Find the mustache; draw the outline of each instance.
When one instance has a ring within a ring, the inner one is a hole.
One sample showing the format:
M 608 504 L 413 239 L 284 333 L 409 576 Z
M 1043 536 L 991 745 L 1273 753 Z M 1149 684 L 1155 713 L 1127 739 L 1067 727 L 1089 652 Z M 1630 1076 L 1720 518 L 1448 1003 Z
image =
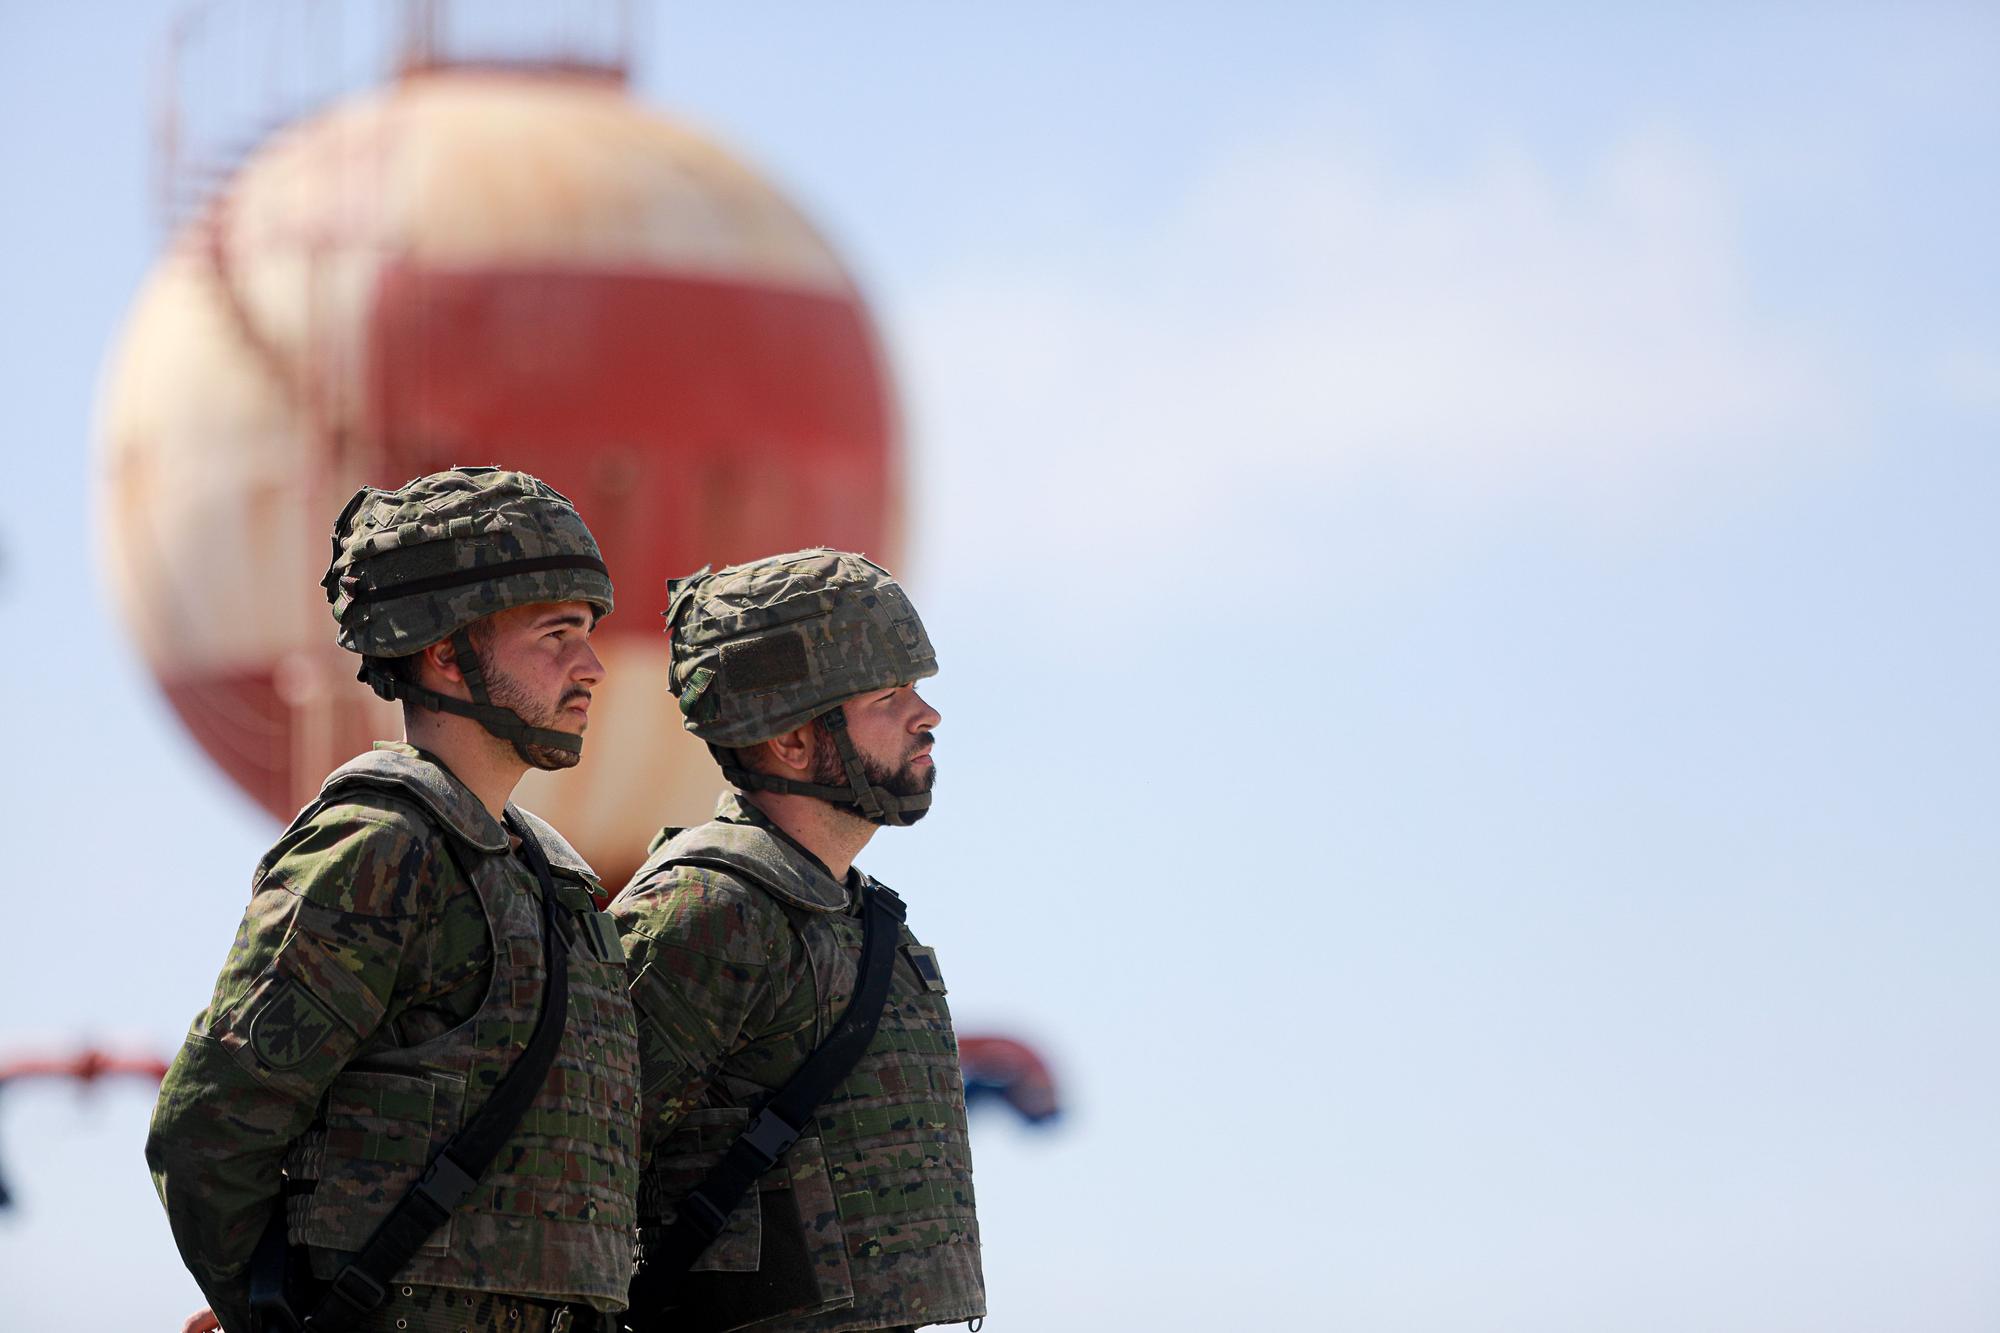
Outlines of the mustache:
M 913 757 L 920 750 L 934 745 L 934 735 L 932 731 L 926 730 L 913 738 L 913 742 L 908 753 Z
M 558 709 L 566 707 L 571 703 L 578 700 L 588 701 L 593 697 L 592 690 L 579 686 L 573 686 L 562 694 L 557 705 Z

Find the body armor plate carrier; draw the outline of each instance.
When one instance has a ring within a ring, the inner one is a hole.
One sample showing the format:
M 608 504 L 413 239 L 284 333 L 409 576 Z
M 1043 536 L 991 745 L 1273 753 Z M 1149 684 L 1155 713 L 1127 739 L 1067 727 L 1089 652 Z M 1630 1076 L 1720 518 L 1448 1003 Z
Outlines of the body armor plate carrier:
M 731 1216 L 727 1230 L 694 1267 L 715 1275 L 719 1300 L 674 1310 L 671 1327 L 693 1333 L 748 1327 L 820 1333 L 963 1321 L 985 1315 L 985 1299 L 971 1176 L 964 1090 L 950 1013 L 933 956 L 903 927 L 888 996 L 874 1038 L 853 1068 L 820 1103 L 801 1137 Z M 656 849 L 635 882 L 675 865 L 698 866 L 755 886 L 779 901 L 810 958 L 820 1033 L 830 1032 L 857 989 L 864 921 L 849 908 L 849 892 L 807 856 L 761 825 L 718 821 L 687 830 Z M 744 1126 L 752 1109 L 748 1105 L 691 1111 L 653 1156 L 641 1178 L 642 1249 Z M 731 1269 L 759 1278 L 756 1283 L 730 1283 Z
M 493 946 L 491 982 L 479 1011 L 458 1027 L 412 1046 L 372 1049 L 338 1076 L 313 1127 L 287 1156 L 290 1241 L 309 1247 L 316 1275 L 329 1278 L 420 1175 L 434 1152 L 461 1127 L 514 1062 L 534 1026 L 546 982 L 539 891 L 532 871 L 510 853 L 505 833 L 454 779 L 425 759 L 380 749 L 337 769 L 320 791 L 320 805 L 368 788 L 420 805 L 440 831 L 436 856 L 447 857 L 468 876 L 484 910 Z M 411 1283 L 583 1302 L 607 1311 L 623 1307 L 631 1263 L 637 1157 L 637 1046 L 621 958 L 592 921 L 594 875 L 550 826 L 511 805 L 508 813 L 531 827 L 547 856 L 564 913 L 579 927 L 569 954 L 569 1008 L 563 1039 L 540 1091 L 478 1185 L 397 1277 Z

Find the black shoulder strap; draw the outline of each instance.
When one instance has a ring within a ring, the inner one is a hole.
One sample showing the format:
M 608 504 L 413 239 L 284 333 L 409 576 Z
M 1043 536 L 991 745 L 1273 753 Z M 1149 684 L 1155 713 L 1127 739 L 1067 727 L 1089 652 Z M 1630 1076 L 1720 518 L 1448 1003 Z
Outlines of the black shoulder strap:
M 795 1074 L 763 1105 L 745 1130 L 678 1207 L 676 1218 L 657 1244 L 648 1246 L 630 1293 L 633 1312 L 650 1315 L 669 1300 L 673 1282 L 685 1273 L 722 1231 L 727 1218 L 751 1187 L 795 1142 L 821 1102 L 854 1067 L 872 1041 L 885 1008 L 906 908 L 898 896 L 883 886 L 871 884 L 863 890 L 864 935 L 855 996 L 827 1038 L 813 1050 Z
M 542 1009 L 525 1049 L 472 1118 L 435 1154 L 422 1178 L 398 1202 L 351 1261 L 338 1274 L 303 1325 L 311 1333 L 341 1333 L 384 1302 L 390 1281 L 407 1265 L 425 1241 L 468 1196 L 514 1130 L 544 1084 L 566 1027 L 568 988 L 566 924 L 559 917 L 556 890 L 546 857 L 531 829 L 510 817 L 507 822 L 541 887 L 547 984 Z

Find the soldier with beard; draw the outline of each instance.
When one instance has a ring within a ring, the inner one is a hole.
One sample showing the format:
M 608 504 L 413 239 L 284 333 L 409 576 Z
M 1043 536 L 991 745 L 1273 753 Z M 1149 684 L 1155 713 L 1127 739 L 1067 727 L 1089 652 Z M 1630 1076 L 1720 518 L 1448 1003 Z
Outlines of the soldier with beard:
M 238 1333 L 312 1314 L 312 1327 L 380 1331 L 587 1328 L 623 1305 L 633 1254 L 638 1049 L 615 930 L 596 910 L 594 874 L 549 826 L 508 799 L 526 771 L 575 765 L 601 663 L 589 644 L 595 621 L 612 610 L 613 590 L 593 538 L 566 498 L 527 474 L 466 467 L 355 495 L 336 523 L 326 586 L 342 647 L 362 655 L 361 680 L 404 705 L 405 742 L 379 745 L 336 770 L 257 867 L 247 911 L 213 994 L 163 1082 L 146 1151 L 179 1250 L 212 1307 L 186 1325 Z M 475 1117 L 521 1058 L 544 1008 L 564 1015 L 545 1075 L 510 1084 L 531 1094 L 523 1112 L 478 1128 Z M 276 1253 L 292 1313 L 252 1312 L 252 1258 Z M 394 1246 L 378 1246 L 390 1214 L 420 1219 Z
M 818 548 L 697 575 L 670 589 L 671 677 L 688 730 L 705 741 L 731 784 L 709 824 L 661 833 L 644 865 L 609 908 L 623 935 L 640 1034 L 642 1083 L 641 1264 L 626 1321 L 641 1333 L 739 1329 L 816 1331 L 906 1329 L 985 1315 L 962 1077 L 936 955 L 901 924 L 901 900 L 852 865 L 879 827 L 911 825 L 927 811 L 936 774 L 931 747 L 939 716 L 914 689 L 938 664 L 918 614 L 888 573 L 858 555 Z M 829 1063 L 827 1091 L 786 1123 L 799 1074 L 830 1035 L 852 1027 L 870 929 L 888 956 L 887 990 L 873 1034 L 852 1037 L 853 1064 Z M 753 1184 L 734 1202 L 713 1173 L 731 1160 Z

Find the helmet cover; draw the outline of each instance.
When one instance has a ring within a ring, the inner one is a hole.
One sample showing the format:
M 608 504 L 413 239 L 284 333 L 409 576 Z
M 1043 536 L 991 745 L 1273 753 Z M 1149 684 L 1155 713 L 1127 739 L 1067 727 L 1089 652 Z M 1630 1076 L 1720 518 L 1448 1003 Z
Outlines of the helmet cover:
M 531 475 L 491 467 L 460 467 L 418 478 L 391 492 L 364 487 L 348 502 L 333 527 L 333 558 L 322 582 L 337 622 L 339 646 L 364 655 L 359 677 L 382 697 L 467 717 L 512 745 L 524 761 L 537 768 L 567 768 L 581 756 L 581 737 L 530 723 L 515 711 L 493 702 L 469 627 L 481 619 L 516 607 L 551 602 L 586 601 L 599 619 L 613 610 L 613 589 L 595 540 L 568 499 Z M 450 639 L 471 699 L 446 696 L 373 660 L 406 657 Z
M 490 615 L 524 605 L 582 600 L 592 605 L 599 619 L 613 610 L 613 589 L 596 542 L 570 500 L 529 474 L 490 467 L 460 467 L 418 478 L 393 491 L 363 488 L 352 498 L 333 527 L 333 558 L 323 581 L 336 623 L 339 646 L 367 656 L 394 658 L 413 654 Z
M 668 631 L 671 636 L 671 687 L 679 697 L 685 728 L 713 746 L 743 748 L 795 728 L 859 694 L 909 683 L 937 674 L 937 658 L 919 617 L 898 583 L 887 571 L 860 555 L 815 547 L 694 575 L 669 583 Z

